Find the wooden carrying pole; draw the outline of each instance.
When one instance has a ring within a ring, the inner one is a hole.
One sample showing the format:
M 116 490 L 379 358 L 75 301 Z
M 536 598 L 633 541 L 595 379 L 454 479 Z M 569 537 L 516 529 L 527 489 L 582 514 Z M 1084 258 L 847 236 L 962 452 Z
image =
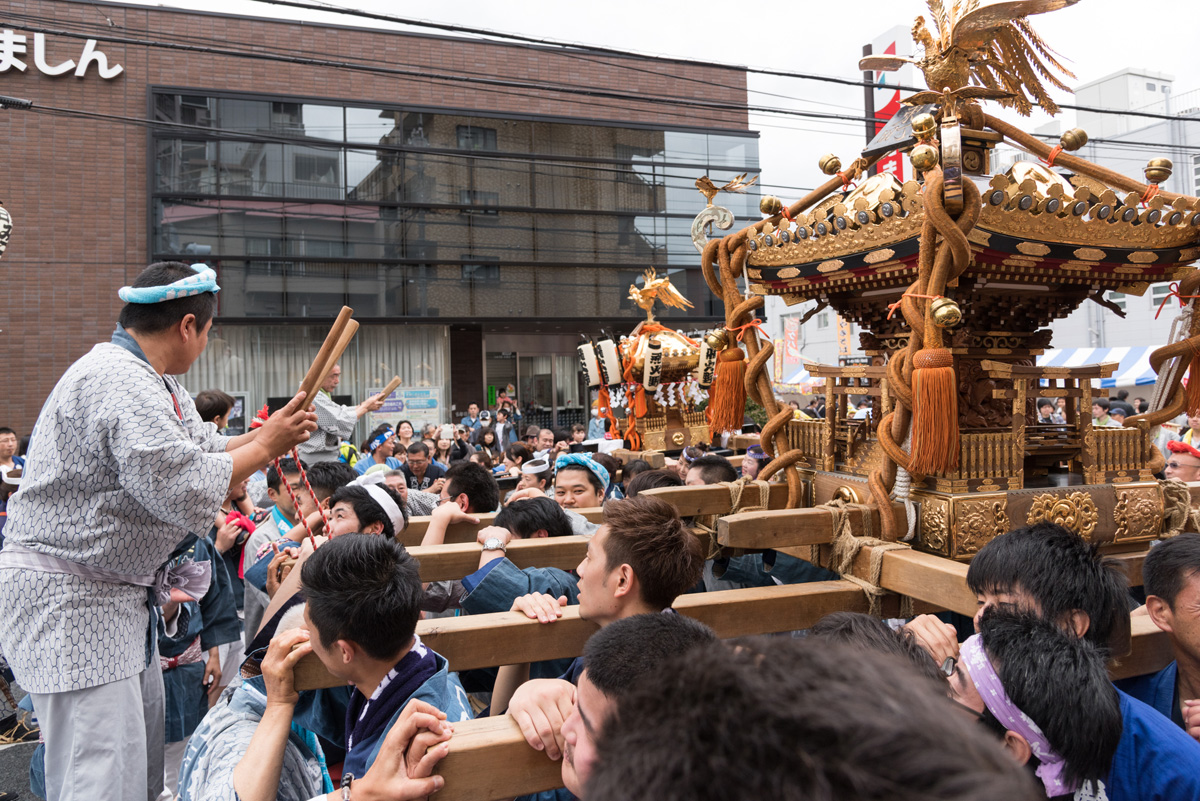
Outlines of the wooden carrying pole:
M 380 397 L 385 399 L 391 395 L 400 385 L 402 383 L 400 377 L 397 375 L 392 378 L 380 393 Z
M 436 794 L 437 801 L 490 801 L 543 791 L 561 786 L 560 763 L 550 760 L 543 751 L 536 751 L 528 745 L 517 723 L 508 714 L 456 723 L 449 754 L 435 769 L 446 781 L 444 788 Z M 1166 635 L 1156 629 L 1147 617 L 1133 619 L 1133 653 L 1128 657 L 1110 664 L 1110 674 L 1114 679 L 1159 670 L 1171 661 L 1172 656 Z
M 311 401 L 313 393 L 323 382 L 326 375 L 340 356 L 344 348 L 337 350 L 344 333 L 350 322 L 353 311 L 350 307 L 343 306 L 305 376 L 299 389 L 305 393 L 305 400 Z
M 342 356 L 359 327 L 359 323 L 351 319 L 347 323 L 339 338 L 322 374 L 315 388 L 320 388 L 325 382 L 329 374 Z

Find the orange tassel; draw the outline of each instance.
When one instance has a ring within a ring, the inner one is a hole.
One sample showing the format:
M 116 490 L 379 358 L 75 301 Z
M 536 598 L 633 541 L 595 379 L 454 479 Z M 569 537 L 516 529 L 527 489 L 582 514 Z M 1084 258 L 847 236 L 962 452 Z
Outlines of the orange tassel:
M 911 473 L 923 475 L 942 474 L 958 469 L 960 454 L 960 442 L 957 407 L 957 387 L 952 354 L 947 348 L 919 350 L 913 361 L 914 370 L 912 376 L 913 396 L 911 452 L 909 469 Z
M 737 347 L 731 347 L 724 350 L 719 354 L 715 377 L 709 391 L 708 415 L 710 436 L 715 440 L 722 433 L 727 431 L 740 432 L 743 424 L 746 402 L 745 376 L 746 364 L 743 351 Z
M 1192 416 L 1200 415 L 1200 353 L 1194 353 L 1190 362 L 1189 375 L 1186 388 L 1187 398 L 1187 415 Z

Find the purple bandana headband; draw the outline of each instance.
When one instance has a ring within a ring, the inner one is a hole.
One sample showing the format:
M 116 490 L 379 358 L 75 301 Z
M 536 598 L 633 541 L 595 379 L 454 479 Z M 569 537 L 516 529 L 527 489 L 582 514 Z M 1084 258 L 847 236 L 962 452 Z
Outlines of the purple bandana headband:
M 986 707 L 1005 729 L 1020 735 L 1029 743 L 1032 752 L 1041 762 L 1036 772 L 1050 798 L 1073 792 L 1079 788 L 1067 784 L 1062 775 L 1065 765 L 1063 758 L 1053 750 L 1039 726 L 1023 712 L 1013 704 L 1007 695 L 997 674 L 985 652 L 981 636 L 976 633 L 960 646 L 960 660 L 967 668 L 974 684 Z

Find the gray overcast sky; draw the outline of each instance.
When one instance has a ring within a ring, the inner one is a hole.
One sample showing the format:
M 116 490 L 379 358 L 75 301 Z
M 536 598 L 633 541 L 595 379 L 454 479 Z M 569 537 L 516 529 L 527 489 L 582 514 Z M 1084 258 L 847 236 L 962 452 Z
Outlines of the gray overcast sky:
M 922 0 L 863 0 L 830 4 L 808 1 L 790 6 L 697 0 L 609 0 L 603 3 L 568 3 L 561 0 L 459 0 L 441 3 L 374 0 L 339 0 L 337 6 L 571 42 L 757 67 L 857 78 L 862 45 L 896 25 L 909 29 L 917 15 L 929 15 Z M 1135 3 L 1124 0 L 1081 0 L 1070 8 L 1031 18 L 1035 28 L 1078 77 L 1067 85 L 1086 83 L 1131 65 L 1176 76 L 1175 95 L 1200 86 L 1190 71 L 1200 27 L 1200 3 L 1184 0 Z M 760 153 L 764 184 L 789 201 L 799 192 L 775 187 L 811 187 L 823 177 L 815 165 L 820 155 L 833 150 L 848 164 L 865 140 L 861 123 L 821 121 L 753 114 L 749 125 L 762 133 Z M 862 89 L 810 81 L 750 75 L 750 104 L 862 114 Z M 162 5 L 277 18 L 298 18 L 385 28 L 388 24 L 309 12 L 247 0 L 180 0 Z M 1028 130 L 1047 121 L 1044 114 L 1030 120 Z M 1073 124 L 1073 112 L 1062 112 L 1065 128 Z M 1072 102 L 1065 92 L 1059 101 Z

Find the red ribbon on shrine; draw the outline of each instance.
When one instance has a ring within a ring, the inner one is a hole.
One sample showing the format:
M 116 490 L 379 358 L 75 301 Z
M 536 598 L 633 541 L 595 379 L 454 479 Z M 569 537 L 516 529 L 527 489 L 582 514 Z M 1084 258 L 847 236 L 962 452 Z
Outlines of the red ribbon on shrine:
M 1180 286 L 1179 282 L 1174 282 L 1169 285 L 1169 293 L 1163 299 L 1155 315 L 1155 319 L 1157 319 L 1168 302 L 1172 297 L 1179 299 L 1181 309 L 1185 304 L 1185 300 L 1200 298 L 1200 295 L 1192 295 L 1184 296 L 1179 294 L 1179 290 Z
M 895 312 L 901 307 L 904 296 L 931 300 L 945 297 L 941 295 L 929 295 L 906 292 L 895 302 L 888 305 L 888 312 L 887 319 L 891 319 Z
M 736 341 L 740 342 L 744 341 L 744 337 L 746 333 L 746 329 L 752 328 L 756 328 L 765 339 L 766 335 L 762 328 L 763 322 L 755 317 L 749 322 L 741 326 L 733 327 L 726 327 L 731 334 L 736 333 Z

